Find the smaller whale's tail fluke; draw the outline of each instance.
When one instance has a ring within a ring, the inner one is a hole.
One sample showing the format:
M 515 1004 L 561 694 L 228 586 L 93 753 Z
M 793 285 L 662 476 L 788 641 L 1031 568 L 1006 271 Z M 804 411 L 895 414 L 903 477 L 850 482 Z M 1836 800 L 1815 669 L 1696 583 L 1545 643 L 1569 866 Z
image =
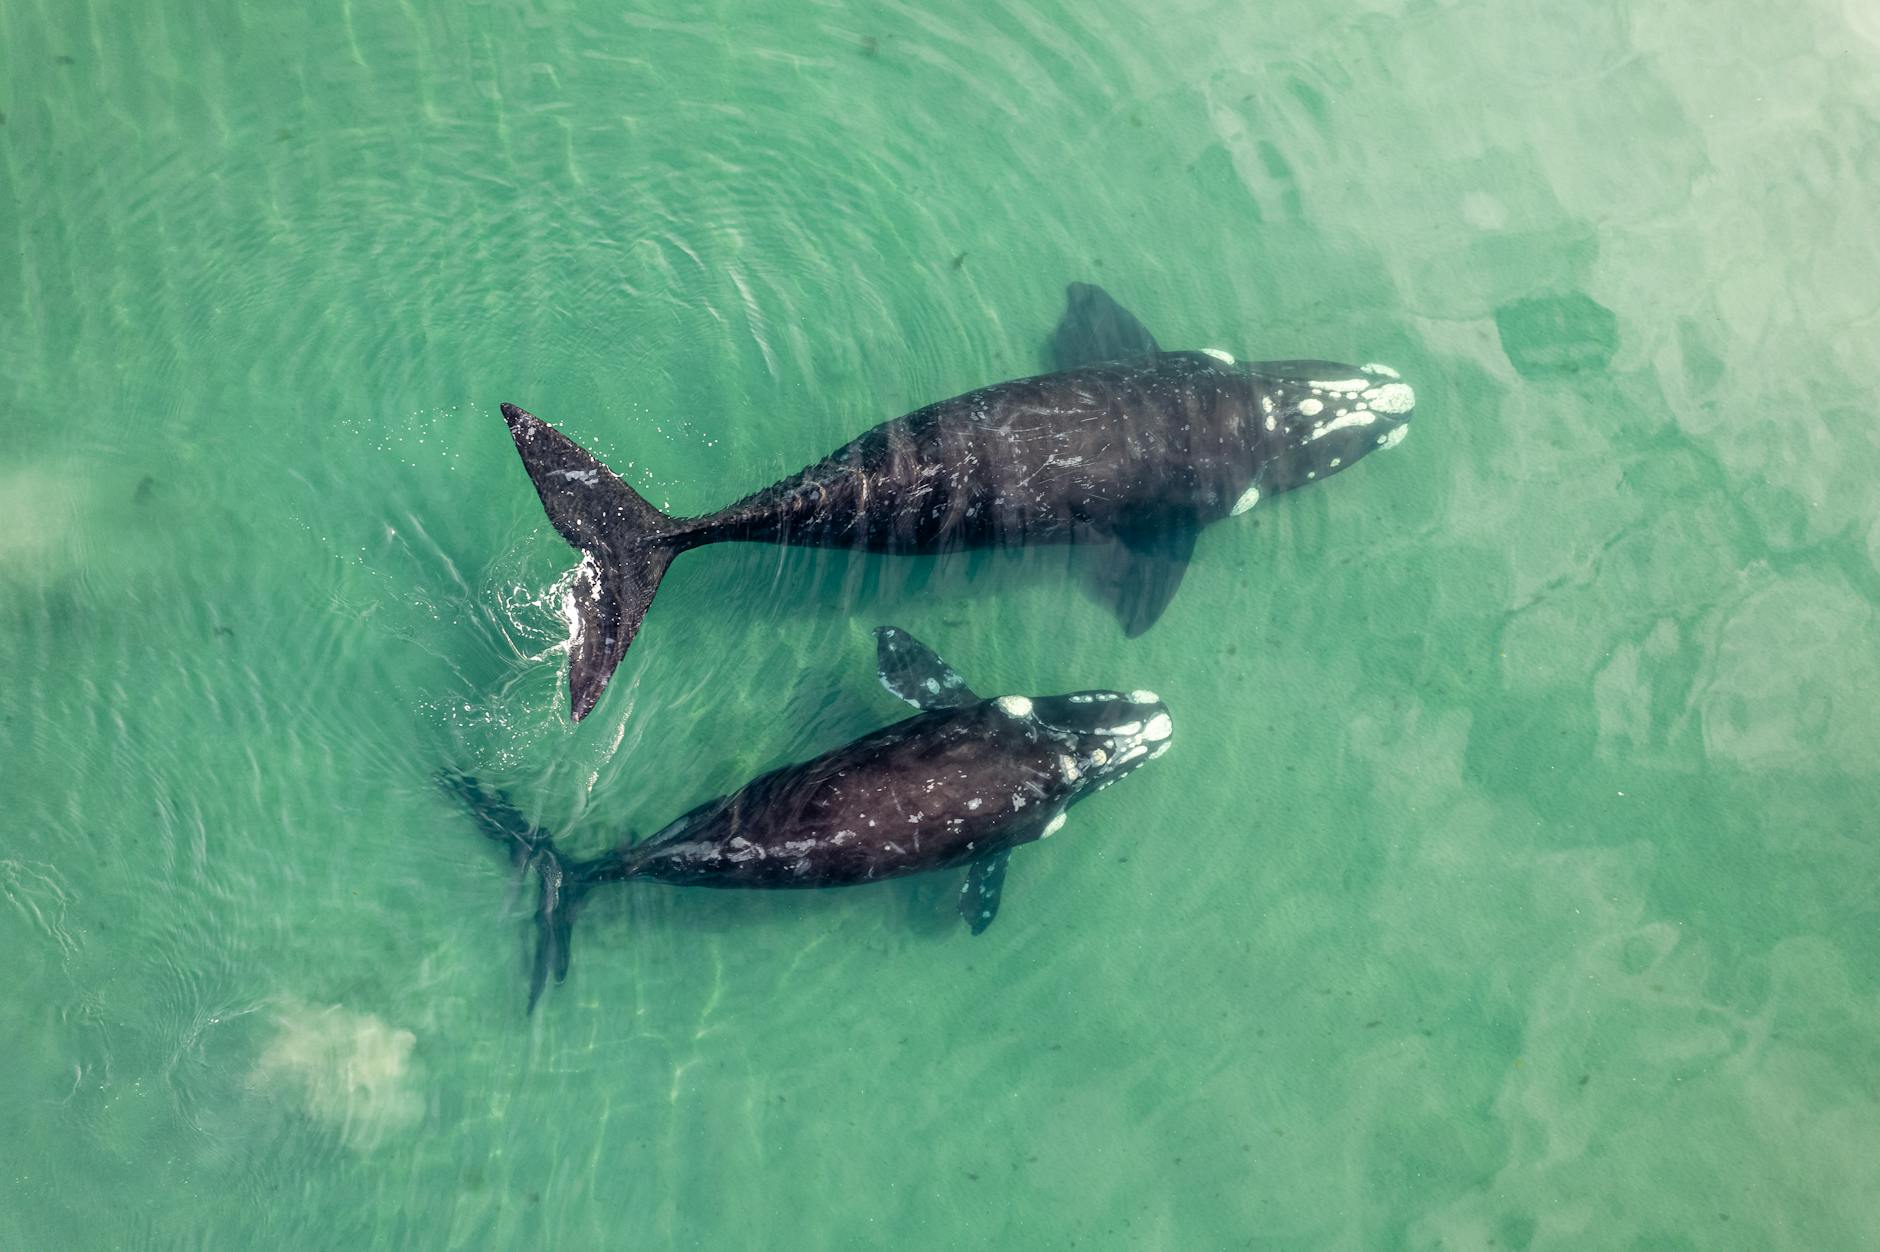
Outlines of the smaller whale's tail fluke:
M 532 1012 L 551 974 L 557 983 L 565 981 L 569 969 L 571 932 L 574 919 L 592 883 L 583 865 L 566 859 L 555 847 L 548 833 L 529 822 L 502 791 L 488 791 L 474 777 L 448 769 L 439 774 L 440 786 L 465 804 L 482 833 L 508 850 L 512 863 L 525 875 L 534 870 L 541 886 L 534 922 L 538 934 L 531 972 L 528 1012 Z
M 551 972 L 557 984 L 565 981 L 569 970 L 572 925 L 589 884 L 545 837 L 534 853 L 532 864 L 538 875 L 540 894 L 535 920 L 537 941 L 531 973 L 527 1011 L 532 1013 Z
M 682 547 L 675 520 L 651 505 L 589 452 L 550 425 L 515 405 L 500 406 L 518 451 L 549 518 L 560 534 L 584 555 L 570 595 L 574 624 L 569 670 L 571 717 L 578 722 L 592 710 L 639 628 L 668 565 Z

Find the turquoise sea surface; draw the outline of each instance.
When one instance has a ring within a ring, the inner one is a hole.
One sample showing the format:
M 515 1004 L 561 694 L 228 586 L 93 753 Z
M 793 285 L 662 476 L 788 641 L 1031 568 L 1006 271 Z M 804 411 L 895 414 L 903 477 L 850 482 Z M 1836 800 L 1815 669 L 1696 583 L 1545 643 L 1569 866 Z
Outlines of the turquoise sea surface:
M 690 4 L 9 0 L 0 10 L 0 1223 L 1 1249 L 1871 1249 L 1880 1245 L 1880 14 L 1870 0 L 1621 0 Z M 594 715 L 567 721 L 562 595 L 576 557 L 548 525 L 496 411 L 511 400 L 566 428 L 662 508 L 704 512 L 799 468 L 878 421 L 971 387 L 1040 371 L 1068 281 L 1100 283 L 1171 347 L 1394 364 L 1418 390 L 1404 446 L 1210 529 L 1162 622 L 1127 641 L 1064 552 L 934 562 L 725 545 L 682 556 Z M 998 922 L 974 939 L 954 915 L 957 873 L 815 894 L 624 887 L 596 895 L 576 928 L 571 977 L 525 1015 L 531 893 L 433 780 L 444 766 L 476 771 L 584 855 L 905 713 L 875 682 L 872 629 L 908 628 L 986 693 L 1153 687 L 1174 711 L 1173 749 L 1014 858 Z

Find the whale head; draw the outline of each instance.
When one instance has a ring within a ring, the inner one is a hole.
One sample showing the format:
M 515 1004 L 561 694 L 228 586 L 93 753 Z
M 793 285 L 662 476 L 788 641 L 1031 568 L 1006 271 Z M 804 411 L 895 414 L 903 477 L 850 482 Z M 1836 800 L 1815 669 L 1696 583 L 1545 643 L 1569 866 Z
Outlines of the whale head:
M 1276 449 L 1256 479 L 1256 490 L 1269 494 L 1302 486 L 1340 471 L 1376 449 L 1393 447 L 1406 436 L 1415 405 L 1414 391 L 1393 368 L 1377 364 L 1357 366 L 1320 361 L 1298 360 L 1251 363 L 1247 368 L 1259 383 L 1254 420 L 1262 426 L 1260 436 Z
M 1058 747 L 1060 775 L 1072 787 L 1072 799 L 1102 789 L 1168 750 L 1173 726 L 1167 707 L 1153 691 L 1124 692 L 1093 690 L 1062 695 L 1038 697 L 1007 696 L 996 702 L 1004 713 L 1024 719 L 1038 735 Z

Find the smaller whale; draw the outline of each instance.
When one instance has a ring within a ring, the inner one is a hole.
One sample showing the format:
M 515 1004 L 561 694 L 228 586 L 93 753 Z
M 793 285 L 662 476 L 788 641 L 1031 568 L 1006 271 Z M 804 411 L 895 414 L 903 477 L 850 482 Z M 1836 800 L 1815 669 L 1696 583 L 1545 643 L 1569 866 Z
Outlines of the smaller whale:
M 812 465 L 711 514 L 676 518 L 657 510 L 577 442 L 513 403 L 500 406 L 512 439 L 551 524 L 583 555 L 568 595 L 570 716 L 578 722 L 591 711 L 640 626 L 662 577 L 677 554 L 710 544 L 742 541 L 916 556 L 1058 544 L 1101 544 L 1111 549 L 1106 565 L 1090 582 L 1131 638 L 1150 628 L 1174 597 L 1202 528 L 1246 512 L 1267 497 L 1317 482 L 1404 438 L 1415 404 L 1414 392 L 1391 367 L 1304 360 L 1241 362 L 1220 349 L 1164 352 L 1145 326 L 1099 287 L 1073 282 L 1051 349 L 1056 372 L 982 387 L 879 424 Z
M 850 886 L 965 865 L 968 869 L 958 908 L 974 935 L 983 932 L 997 914 L 1009 856 L 1014 847 L 1050 836 L 1064 826 L 1069 808 L 1167 751 L 1173 727 L 1167 708 L 1153 692 L 1093 690 L 1054 696 L 981 698 L 929 648 L 903 631 L 885 626 L 876 631 L 879 681 L 921 712 L 807 761 L 764 773 L 732 793 L 700 804 L 642 842 L 627 842 L 592 860 L 570 860 L 505 795 L 453 770 L 440 774 L 441 785 L 467 805 L 483 834 L 507 847 L 515 864 L 540 876 L 536 947 L 528 1001 L 531 1012 L 551 973 L 559 984 L 568 973 L 570 932 L 577 909 L 592 889 L 604 883 L 638 881 L 721 888 L 778 889 Z

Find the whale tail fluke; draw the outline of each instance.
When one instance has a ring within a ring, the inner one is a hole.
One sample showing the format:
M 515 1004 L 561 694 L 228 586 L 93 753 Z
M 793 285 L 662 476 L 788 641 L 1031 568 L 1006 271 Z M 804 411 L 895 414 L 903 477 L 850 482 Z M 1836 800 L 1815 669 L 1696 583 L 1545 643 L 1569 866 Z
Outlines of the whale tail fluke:
M 548 833 L 529 822 L 502 791 L 486 790 L 475 777 L 445 769 L 437 778 L 444 790 L 464 803 L 484 835 L 507 848 L 512 862 L 525 875 L 534 870 L 539 882 L 538 904 L 534 920 L 537 936 L 531 971 L 528 1011 L 532 1012 L 551 974 L 557 983 L 565 981 L 569 968 L 571 931 L 574 920 L 591 884 L 583 865 L 568 860 L 555 847 Z
M 557 985 L 566 980 L 569 967 L 572 924 L 590 885 L 579 873 L 579 868 L 566 860 L 545 838 L 535 851 L 532 866 L 537 872 L 540 890 L 535 922 L 537 941 L 531 974 L 527 1012 L 532 1013 L 551 972 Z
M 550 521 L 566 541 L 584 554 L 570 596 L 575 625 L 568 669 L 572 719 L 578 722 L 592 710 L 639 628 L 667 567 L 683 546 L 676 521 L 647 502 L 588 451 L 544 421 L 507 402 L 500 407 L 513 440 Z

